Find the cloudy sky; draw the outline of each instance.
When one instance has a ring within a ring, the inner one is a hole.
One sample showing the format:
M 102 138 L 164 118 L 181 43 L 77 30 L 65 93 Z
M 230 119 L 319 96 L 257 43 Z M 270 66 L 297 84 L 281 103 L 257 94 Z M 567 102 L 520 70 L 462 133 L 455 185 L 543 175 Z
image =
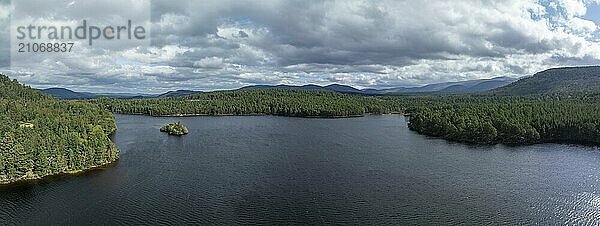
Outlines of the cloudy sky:
M 10 30 L 12 6 L 10 1 L 0 0 L 0 71 L 36 88 L 64 87 L 79 91 L 106 92 L 133 92 L 156 93 L 177 89 L 209 90 L 234 88 L 255 84 L 346 84 L 361 88 L 377 88 L 424 85 L 432 83 L 504 76 L 519 77 L 552 67 L 580 65 L 595 65 L 600 63 L 600 0 L 527 1 L 523 0 L 484 1 L 470 0 L 439 1 L 435 0 L 327 1 L 288 0 L 284 1 L 251 0 L 183 1 L 152 1 L 149 9 L 136 8 L 138 4 L 122 8 L 121 1 L 103 1 L 104 7 L 132 18 L 147 12 L 151 24 L 149 45 L 125 45 L 115 48 L 80 51 L 65 57 L 42 56 L 28 67 L 11 67 L 10 50 L 12 46 Z M 70 14 L 102 18 L 100 7 L 81 0 L 55 0 L 49 8 L 60 13 L 39 14 L 42 21 L 69 21 Z M 38 5 L 37 10 L 46 8 Z M 57 18 L 59 14 L 66 18 Z

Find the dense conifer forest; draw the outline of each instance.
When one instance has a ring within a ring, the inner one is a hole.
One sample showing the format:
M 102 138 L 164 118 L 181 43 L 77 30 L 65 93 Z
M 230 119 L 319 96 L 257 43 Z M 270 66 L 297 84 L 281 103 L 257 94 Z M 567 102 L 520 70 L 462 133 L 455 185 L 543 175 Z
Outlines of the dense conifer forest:
M 600 99 L 597 95 L 589 96 L 564 97 L 560 96 L 500 97 L 457 97 L 453 100 L 441 99 L 434 104 L 419 106 L 411 113 L 409 128 L 423 134 L 444 138 L 448 140 L 475 143 L 531 144 L 548 142 L 565 143 L 600 144 Z
M 91 100 L 92 103 L 96 103 L 114 113 L 127 114 L 144 114 L 154 116 L 217 115 L 254 115 L 258 114 L 303 117 L 338 117 L 361 116 L 368 114 L 381 114 L 399 112 L 404 109 L 401 104 L 375 97 L 368 96 L 344 94 L 331 91 L 280 89 L 255 89 L 253 90 L 243 90 L 221 91 L 203 93 L 177 98 L 161 98 L 128 100 L 104 98 Z
M 112 162 L 118 159 L 119 153 L 118 148 L 109 140 L 108 135 L 116 131 L 116 124 L 112 114 L 90 103 L 82 102 L 58 101 L 28 87 L 21 85 L 16 81 L 0 74 L 0 184 L 8 183 L 25 179 L 34 179 L 50 175 L 80 171 Z
M 404 113 L 409 114 L 409 128 L 420 133 L 460 142 L 493 144 L 497 143 L 514 144 L 528 144 L 548 142 L 573 143 L 600 143 L 600 96 L 587 93 L 577 95 L 555 94 L 551 95 L 499 96 L 484 94 L 454 95 L 373 96 L 344 94 L 331 91 L 277 89 L 260 89 L 210 92 L 177 98 L 128 100 L 109 99 L 105 98 L 90 101 L 116 113 L 129 114 L 143 114 L 155 116 L 214 115 L 252 115 L 259 114 L 301 117 L 338 117 L 361 116 L 371 114 Z

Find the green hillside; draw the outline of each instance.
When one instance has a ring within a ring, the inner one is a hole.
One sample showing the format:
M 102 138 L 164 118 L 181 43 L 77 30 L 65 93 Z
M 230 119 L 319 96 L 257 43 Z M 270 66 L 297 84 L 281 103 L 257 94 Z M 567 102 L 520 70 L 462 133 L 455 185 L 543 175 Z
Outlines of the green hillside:
M 80 171 L 112 162 L 118 159 L 118 149 L 107 136 L 117 130 L 114 118 L 110 112 L 100 109 L 95 105 L 84 102 L 72 102 L 56 100 L 38 91 L 22 85 L 0 74 L 0 184 L 3 184 L 25 179 L 35 179 L 50 175 Z
M 492 93 L 503 95 L 518 95 L 541 94 L 583 93 L 596 93 L 600 92 L 600 66 L 592 66 L 588 67 L 578 67 L 556 68 L 539 72 L 530 77 L 524 78 L 505 86 L 492 90 Z

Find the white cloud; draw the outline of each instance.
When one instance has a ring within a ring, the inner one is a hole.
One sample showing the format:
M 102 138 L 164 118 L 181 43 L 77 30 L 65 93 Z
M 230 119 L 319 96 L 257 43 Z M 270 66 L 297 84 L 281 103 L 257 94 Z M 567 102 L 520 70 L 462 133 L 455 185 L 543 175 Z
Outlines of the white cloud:
M 195 62 L 194 65 L 195 67 L 206 68 L 222 68 L 223 66 L 223 59 L 218 57 L 207 57 Z
M 575 31 L 579 33 L 587 34 L 591 34 L 592 32 L 596 31 L 598 27 L 597 26 L 593 21 L 582 19 L 577 17 L 573 17 L 575 18 L 570 19 L 570 27 Z
M 22 68 L 27 75 L 27 83 L 47 86 L 53 80 L 43 73 L 59 74 L 65 72 L 53 83 L 58 87 L 69 78 L 87 88 L 100 90 L 109 88 L 136 91 L 165 91 L 172 88 L 213 89 L 234 88 L 245 85 L 265 83 L 274 84 L 319 84 L 342 83 L 359 87 L 383 87 L 426 84 L 430 83 L 502 76 L 524 76 L 549 67 L 600 63 L 600 44 L 597 40 L 598 27 L 595 22 L 582 18 L 586 14 L 587 5 L 595 1 L 568 0 L 560 1 L 535 1 L 507 0 L 503 1 L 463 0 L 450 1 L 432 0 L 399 1 L 393 0 L 371 1 L 363 0 L 314 2 L 297 0 L 284 1 L 266 0 L 243 5 L 238 1 L 153 1 L 152 47 L 124 48 L 106 52 L 88 51 L 67 59 L 47 60 L 29 68 Z M 73 75 L 69 73 L 82 68 L 98 73 L 96 77 Z M 74 3 L 71 7 L 84 7 Z
M 6 19 L 10 17 L 11 5 L 5 4 L 7 5 L 4 5 L 0 4 L 0 20 Z
M 139 48 L 128 49 L 119 53 L 120 56 L 127 60 L 132 61 L 145 63 L 168 62 L 174 60 L 178 56 L 192 50 L 188 47 L 176 45 L 166 45 L 161 47 Z
M 587 8 L 584 2 L 580 0 L 560 0 L 559 3 L 565 10 L 566 14 L 571 17 L 576 16 L 582 16 L 586 14 Z

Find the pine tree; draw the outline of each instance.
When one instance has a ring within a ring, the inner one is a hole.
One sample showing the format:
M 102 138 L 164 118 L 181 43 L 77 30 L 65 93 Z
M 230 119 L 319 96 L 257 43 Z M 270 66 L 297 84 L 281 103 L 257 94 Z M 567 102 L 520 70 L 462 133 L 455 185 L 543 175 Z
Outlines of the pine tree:
M 18 177 L 20 177 L 33 170 L 33 160 L 31 151 L 27 151 L 21 144 L 17 144 L 13 147 L 17 157 L 16 166 Z

